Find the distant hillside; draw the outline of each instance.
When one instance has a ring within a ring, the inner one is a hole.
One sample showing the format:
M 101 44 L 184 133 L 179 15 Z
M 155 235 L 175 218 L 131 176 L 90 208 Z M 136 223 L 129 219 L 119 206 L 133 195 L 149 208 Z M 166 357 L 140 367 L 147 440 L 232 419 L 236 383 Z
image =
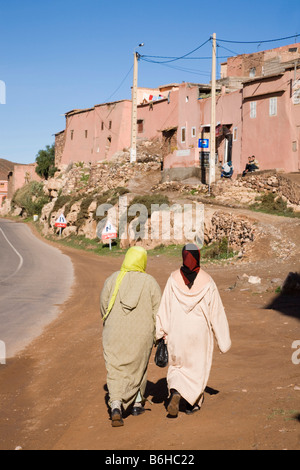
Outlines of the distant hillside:
M 7 180 L 7 176 L 9 172 L 13 170 L 15 163 L 13 162 L 11 162 L 5 159 L 1 159 L 0 157 L 0 180 Z

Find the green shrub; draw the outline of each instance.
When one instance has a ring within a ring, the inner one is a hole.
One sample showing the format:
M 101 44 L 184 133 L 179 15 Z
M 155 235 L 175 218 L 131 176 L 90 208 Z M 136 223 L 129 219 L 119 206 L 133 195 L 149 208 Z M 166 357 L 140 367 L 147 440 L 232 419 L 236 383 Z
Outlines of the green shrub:
M 32 181 L 16 191 L 12 199 L 12 207 L 19 207 L 26 212 L 27 216 L 31 217 L 36 214 L 40 216 L 43 206 L 49 202 L 49 198 L 44 194 L 43 187 L 43 183 L 41 182 Z
M 79 228 L 83 225 L 85 221 L 88 217 L 88 209 L 91 204 L 94 200 L 94 197 L 92 196 L 88 196 L 83 198 L 81 204 L 79 213 L 77 217 L 76 224 L 77 227 Z
M 120 197 L 130 192 L 129 191 L 128 189 L 123 187 L 119 187 L 105 191 L 102 195 L 95 196 L 97 204 L 96 203 L 96 208 L 93 215 L 94 220 L 100 221 L 106 216 L 100 217 L 99 218 L 96 214 L 97 208 L 103 204 L 111 204 L 113 207 L 118 201 L 119 197 Z
M 160 205 L 158 206 L 166 205 L 170 206 L 170 202 L 168 197 L 164 195 L 160 194 L 155 194 L 151 195 L 137 196 L 132 200 L 131 205 L 132 206 L 136 204 L 142 205 L 146 207 L 148 214 L 148 218 L 152 217 L 151 216 L 152 210 L 152 205 Z M 137 216 L 128 216 L 128 222 L 130 223 Z M 138 217 L 139 213 L 137 213 Z
M 201 253 L 201 258 L 206 259 L 226 259 L 232 257 L 234 253 L 232 249 L 228 246 L 228 240 L 226 236 L 219 241 L 212 243 L 212 244 L 202 248 Z
M 287 202 L 281 197 L 277 197 L 275 193 L 268 192 L 255 199 L 259 202 L 256 202 L 249 207 L 252 209 L 261 212 L 278 215 L 292 217 L 299 217 L 300 215 L 296 213 L 290 208 L 287 207 Z

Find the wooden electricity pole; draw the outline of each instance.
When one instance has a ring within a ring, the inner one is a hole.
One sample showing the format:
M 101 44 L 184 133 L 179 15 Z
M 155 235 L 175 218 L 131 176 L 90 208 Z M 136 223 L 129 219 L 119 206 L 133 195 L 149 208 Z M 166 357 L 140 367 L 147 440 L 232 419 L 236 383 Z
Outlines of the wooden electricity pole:
M 137 130 L 137 96 L 138 74 L 138 62 L 139 54 L 136 52 L 134 52 L 134 67 L 133 76 L 132 99 L 132 105 L 131 128 L 131 136 L 130 159 L 131 164 L 136 161 L 136 152 Z
M 211 114 L 210 137 L 210 152 L 209 173 L 209 189 L 211 184 L 215 182 L 215 165 L 216 143 L 216 33 L 214 33 L 212 39 L 212 66 L 211 89 Z

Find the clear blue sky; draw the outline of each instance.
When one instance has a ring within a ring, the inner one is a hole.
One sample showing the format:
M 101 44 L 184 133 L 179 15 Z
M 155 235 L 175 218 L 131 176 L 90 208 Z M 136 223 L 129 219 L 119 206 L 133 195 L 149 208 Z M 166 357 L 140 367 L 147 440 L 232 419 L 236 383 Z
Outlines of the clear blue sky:
M 215 32 L 219 39 L 238 41 L 262 41 L 300 34 L 300 0 L 280 0 L 223 1 L 203 2 L 199 0 L 184 2 L 177 0 L 168 1 L 104 0 L 1 0 L 0 15 L 0 79 L 6 83 L 6 105 L 0 104 L 0 157 L 22 163 L 34 162 L 38 151 L 54 141 L 54 134 L 64 129 L 65 125 L 64 113 L 75 108 L 87 108 L 100 103 L 122 99 L 131 99 L 133 52 L 140 42 L 146 45 L 138 51 L 144 55 L 177 57 L 182 56 L 195 49 L 207 40 Z M 139 61 L 139 85 L 153 88 L 166 83 L 187 81 L 201 83 L 210 83 L 211 59 L 188 59 L 162 65 L 143 61 Z M 220 57 L 258 51 L 296 42 L 292 39 L 266 44 L 237 44 L 220 42 L 218 47 L 219 63 L 226 59 Z M 211 57 L 211 42 L 187 57 Z

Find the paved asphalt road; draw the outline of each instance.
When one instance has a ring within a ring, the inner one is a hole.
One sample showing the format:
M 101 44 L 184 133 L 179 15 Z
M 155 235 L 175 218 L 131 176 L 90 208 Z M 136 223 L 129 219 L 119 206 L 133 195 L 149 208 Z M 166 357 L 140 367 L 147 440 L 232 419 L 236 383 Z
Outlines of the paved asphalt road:
M 57 249 L 41 241 L 33 235 L 29 227 L 23 224 L 0 219 L 0 341 L 5 343 L 6 349 L 6 358 L 11 357 L 27 345 L 31 340 L 42 332 L 44 326 L 53 320 L 58 313 L 58 305 L 62 304 L 69 296 L 73 280 L 73 268 L 70 258 L 64 255 Z

